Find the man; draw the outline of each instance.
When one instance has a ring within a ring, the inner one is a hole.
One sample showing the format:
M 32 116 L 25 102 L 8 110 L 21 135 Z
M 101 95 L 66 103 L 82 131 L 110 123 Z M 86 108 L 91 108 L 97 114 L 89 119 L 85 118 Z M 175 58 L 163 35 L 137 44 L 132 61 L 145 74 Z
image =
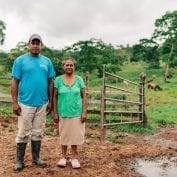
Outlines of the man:
M 24 158 L 26 146 L 28 141 L 29 135 L 31 135 L 31 147 L 32 153 L 33 163 L 40 167 L 45 167 L 47 166 L 46 162 L 42 161 L 40 158 L 40 152 L 42 133 L 42 129 L 46 114 L 51 112 L 52 107 L 53 85 L 53 79 L 55 75 L 54 69 L 50 59 L 40 54 L 43 45 L 41 37 L 37 34 L 33 34 L 30 38 L 28 43 L 29 53 L 19 56 L 14 62 L 12 72 L 12 79 L 11 92 L 13 104 L 13 111 L 18 117 L 18 132 L 16 137 L 17 149 L 17 160 L 14 169 L 16 171 L 21 171 L 24 167 Z

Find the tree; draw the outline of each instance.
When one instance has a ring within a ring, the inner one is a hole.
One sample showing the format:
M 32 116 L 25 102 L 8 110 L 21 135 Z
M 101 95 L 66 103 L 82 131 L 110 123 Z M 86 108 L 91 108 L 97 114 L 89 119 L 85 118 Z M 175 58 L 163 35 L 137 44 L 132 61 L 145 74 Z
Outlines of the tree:
M 0 51 L 0 75 L 4 75 L 6 72 L 7 70 L 8 72 L 6 65 L 7 67 L 7 63 L 8 53 L 4 52 L 5 51 Z
M 145 47 L 141 44 L 136 44 L 132 46 L 131 55 L 132 53 L 130 60 L 132 62 L 142 61 L 143 60 L 144 62 L 145 58 L 144 60 Z
M 132 49 L 129 45 L 128 43 L 126 46 L 120 45 L 116 47 L 116 52 L 124 63 L 126 62 L 130 62 L 131 58 L 131 49 Z
M 21 41 L 22 42 L 18 42 L 15 48 L 12 48 L 8 54 L 8 57 L 6 63 L 7 66 L 6 67 L 8 71 L 11 71 L 14 60 L 19 56 L 27 52 L 28 51 L 27 46 L 27 44 L 26 43 Z
M 177 42 L 176 44 L 177 38 L 177 11 L 172 11 L 174 12 L 168 12 L 160 18 L 155 20 L 155 29 L 152 38 L 158 42 L 163 43 L 167 40 L 170 45 L 170 50 L 168 54 L 168 57 L 166 61 L 166 65 L 165 74 L 169 74 L 168 73 L 170 63 L 173 59 L 174 55 L 174 50 L 177 46 Z
M 4 30 L 6 29 L 6 25 L 4 21 L 0 20 L 0 45 L 2 45 L 3 44 L 5 39 L 5 35 Z M 0 60 L 0 64 L 3 65 L 4 65 L 4 61 L 6 60 L 7 55 L 5 53 L 1 52 Z M 2 66 L 2 67 L 6 68 L 3 66 Z
M 131 61 L 144 61 L 148 63 L 151 68 L 155 68 L 159 67 L 160 63 L 159 63 L 158 46 L 158 44 L 154 41 L 151 39 L 140 39 L 139 42 L 139 44 L 135 44 L 132 48 L 132 54 Z
M 6 29 L 6 25 L 4 21 L 0 20 L 0 44 L 1 46 L 4 42 L 5 38 L 5 34 L 4 30 Z
M 61 75 L 63 73 L 62 64 L 62 60 L 64 53 L 61 49 L 61 51 L 56 49 L 49 48 L 45 46 L 44 46 L 41 53 L 46 56 L 50 58 L 53 64 L 55 69 L 56 75 Z
M 139 40 L 141 45 L 144 47 L 144 61 L 145 61 L 150 64 L 148 65 L 152 68 L 158 68 L 160 66 L 159 55 L 158 49 L 158 45 L 153 39 L 149 39 L 143 38 L 145 39 L 141 39 Z
M 169 56 L 169 54 L 171 50 L 171 41 L 166 40 L 160 47 L 159 50 L 159 52 L 161 56 L 161 60 L 164 62 L 166 62 L 166 60 Z M 170 55 L 172 55 L 171 58 L 172 58 L 169 63 L 169 67 L 176 67 L 177 65 L 177 47 L 175 42 L 175 48 L 174 46 L 173 53 Z
M 116 52 L 116 51 L 113 46 L 109 44 L 105 44 L 102 40 L 94 39 L 92 37 L 92 39 L 84 41 L 80 41 L 74 44 L 70 47 L 65 48 L 65 52 L 69 55 L 74 57 L 77 61 L 77 66 L 78 70 L 86 72 L 92 72 L 96 71 L 99 76 L 102 74 L 102 66 L 103 64 L 107 64 L 107 68 L 113 72 L 117 71 L 119 68 L 122 62 Z

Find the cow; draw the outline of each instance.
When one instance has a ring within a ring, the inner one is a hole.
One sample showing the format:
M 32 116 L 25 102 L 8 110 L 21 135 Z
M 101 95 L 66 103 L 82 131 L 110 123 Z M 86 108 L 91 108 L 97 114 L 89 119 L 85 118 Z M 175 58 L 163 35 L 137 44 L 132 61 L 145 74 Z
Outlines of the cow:
M 172 74 L 168 73 L 165 73 L 164 76 L 164 80 L 166 83 L 168 78 L 169 79 L 173 77 Z
M 146 78 L 146 74 L 143 72 L 141 72 L 140 75 L 140 81 L 144 83 L 145 83 Z
M 148 85 L 148 89 L 152 89 L 156 91 L 158 90 L 162 90 L 162 88 L 157 84 L 153 82 L 149 82 L 151 83 L 148 83 L 147 87 Z

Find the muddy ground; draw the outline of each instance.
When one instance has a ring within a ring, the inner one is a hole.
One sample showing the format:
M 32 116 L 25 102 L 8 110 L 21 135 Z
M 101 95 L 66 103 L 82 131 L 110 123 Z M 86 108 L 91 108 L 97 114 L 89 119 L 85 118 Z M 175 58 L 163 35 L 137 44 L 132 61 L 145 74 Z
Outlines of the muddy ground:
M 30 142 L 28 145 L 26 150 L 25 161 L 26 168 L 22 172 L 18 173 L 13 173 L 13 168 L 15 161 L 16 144 L 14 143 L 16 132 L 16 118 L 10 118 L 0 117 L 0 177 L 45 177 L 113 177 L 142 177 L 142 175 L 137 173 L 135 167 L 132 165 L 135 158 L 152 159 L 158 157 L 165 157 L 169 158 L 177 156 L 177 126 L 160 127 L 158 132 L 154 135 L 144 134 L 143 135 L 137 134 L 117 133 L 117 138 L 123 143 L 113 143 L 108 141 L 100 142 L 99 126 L 87 126 L 86 135 L 86 143 L 79 148 L 81 167 L 80 169 L 73 169 L 69 163 L 66 168 L 59 168 L 56 164 L 60 156 L 59 139 L 55 132 L 53 136 L 44 136 L 42 146 L 41 155 L 42 159 L 48 162 L 49 167 L 42 169 L 35 166 L 31 164 L 31 155 Z M 68 156 L 69 158 L 70 154 L 69 152 Z

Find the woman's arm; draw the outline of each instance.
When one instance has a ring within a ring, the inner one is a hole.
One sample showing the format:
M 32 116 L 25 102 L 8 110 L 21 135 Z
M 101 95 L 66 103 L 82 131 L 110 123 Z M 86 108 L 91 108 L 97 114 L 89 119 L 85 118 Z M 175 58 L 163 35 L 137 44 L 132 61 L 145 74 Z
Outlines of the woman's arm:
M 87 115 L 87 103 L 88 105 L 87 101 L 87 97 L 86 88 L 82 88 L 84 89 L 81 89 L 82 105 L 83 109 L 81 117 L 81 121 L 82 123 L 85 122 Z
M 58 123 L 59 121 L 59 117 L 57 111 L 57 107 L 58 95 L 58 91 L 55 87 L 54 89 L 53 100 L 53 118 L 55 123 Z

